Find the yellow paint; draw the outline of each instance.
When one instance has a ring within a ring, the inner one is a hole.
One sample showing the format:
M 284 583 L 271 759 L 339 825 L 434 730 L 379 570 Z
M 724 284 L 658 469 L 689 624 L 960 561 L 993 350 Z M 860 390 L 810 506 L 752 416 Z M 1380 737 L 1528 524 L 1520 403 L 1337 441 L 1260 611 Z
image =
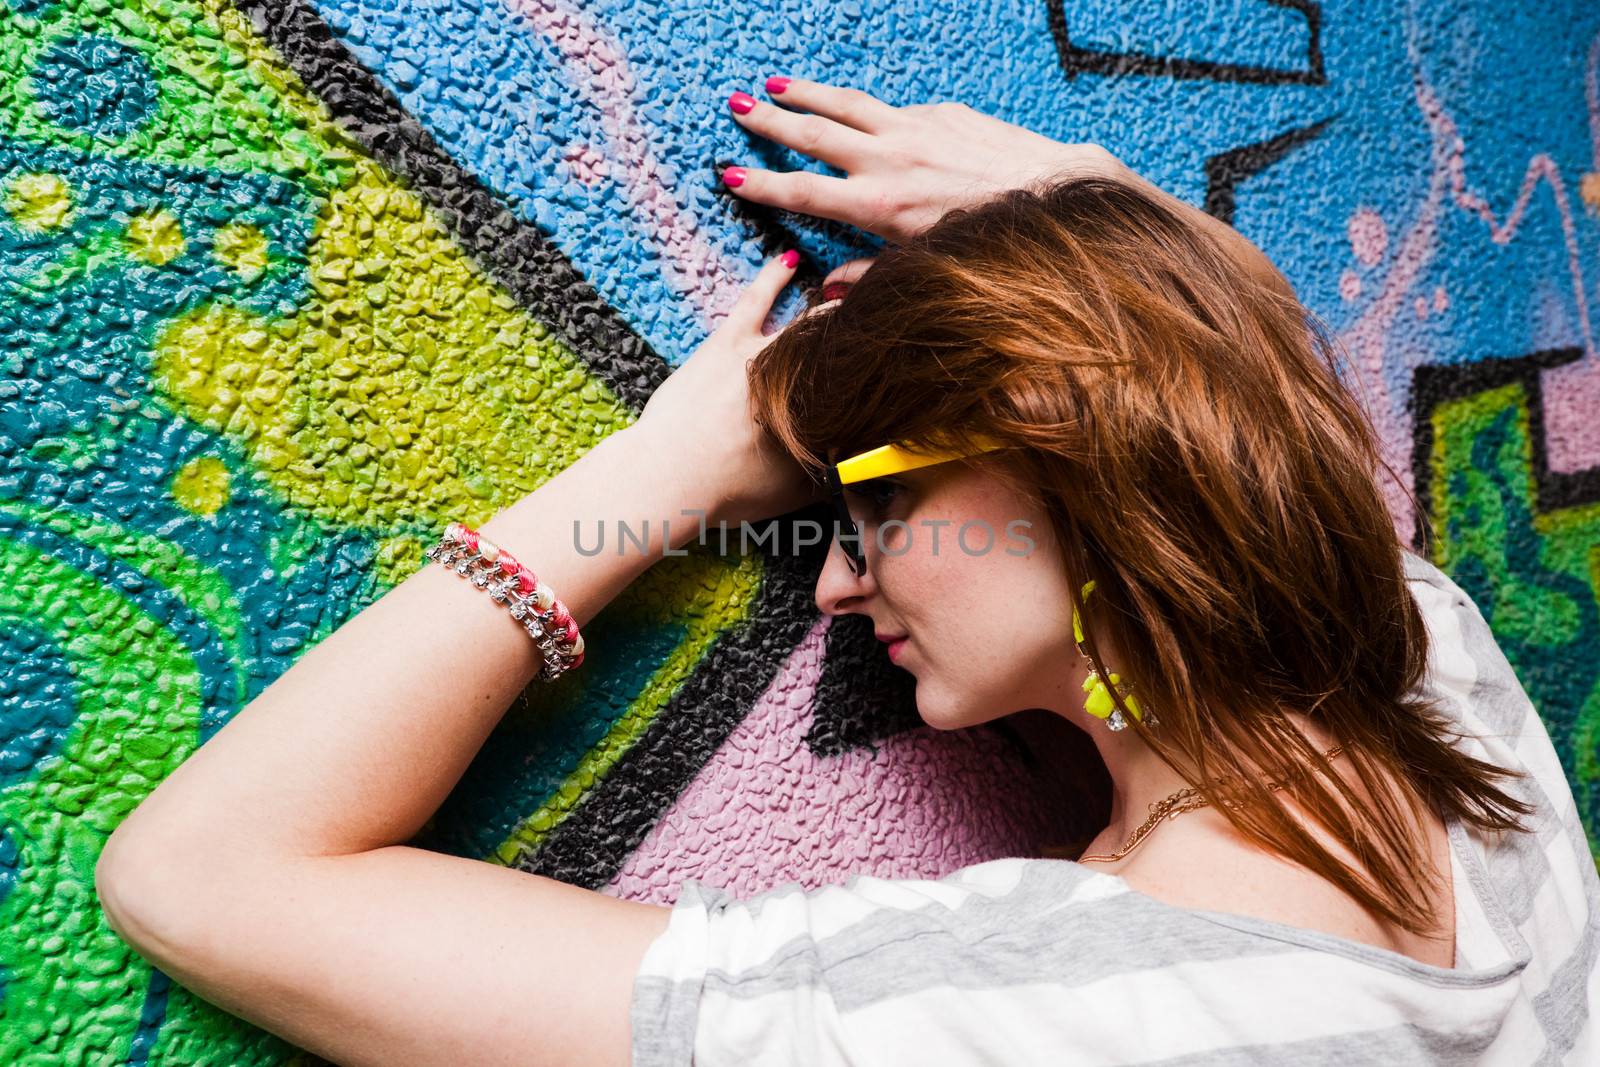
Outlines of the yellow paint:
M 266 237 L 259 228 L 247 223 L 234 223 L 221 227 L 215 235 L 213 247 L 218 260 L 235 272 L 246 282 L 252 282 L 264 272 L 269 263 L 269 245 Z
M 125 237 L 125 249 L 133 257 L 153 266 L 161 266 L 181 256 L 187 247 L 180 221 L 166 209 L 156 209 L 136 215 L 129 223 Z
M 44 232 L 61 228 L 70 221 L 73 210 L 72 188 L 59 176 L 45 172 L 32 172 L 16 175 L 8 185 L 5 197 L 5 210 L 17 226 L 27 232 Z
M 411 576 L 426 560 L 423 553 L 427 546 L 420 538 L 410 535 L 402 535 L 382 541 L 377 547 L 373 562 L 376 579 L 382 586 L 392 588 Z
M 195 459 L 183 465 L 173 478 L 171 492 L 176 503 L 193 514 L 210 517 L 221 510 L 231 498 L 231 477 L 224 463 L 216 457 L 208 456 Z
M 579 361 L 472 263 L 421 201 L 369 160 L 356 163 L 354 185 L 330 191 L 309 250 L 310 294 L 293 316 L 270 320 L 231 303 L 213 304 L 171 321 L 156 339 L 150 372 L 154 390 L 185 415 L 238 441 L 267 481 L 290 503 L 335 526 L 414 527 L 420 521 L 482 521 L 563 469 L 633 415 Z

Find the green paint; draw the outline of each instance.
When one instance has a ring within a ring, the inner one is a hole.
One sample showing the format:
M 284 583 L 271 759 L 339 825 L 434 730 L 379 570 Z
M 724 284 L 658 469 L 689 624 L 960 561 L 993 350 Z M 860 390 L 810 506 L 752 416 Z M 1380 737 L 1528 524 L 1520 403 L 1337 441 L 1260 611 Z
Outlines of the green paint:
M 161 97 L 153 117 L 133 133 L 113 142 L 51 123 L 39 105 L 42 88 L 32 77 L 20 78 L 14 92 L 0 93 L 0 133 L 46 144 L 68 145 L 118 158 L 185 165 L 235 173 L 264 171 L 290 178 L 305 178 L 324 186 L 345 184 L 348 164 L 360 153 L 341 135 L 239 14 L 221 4 L 157 0 L 114 5 L 103 0 L 66 0 L 50 9 L 47 18 L 33 19 L 0 6 L 0 71 L 32 71 L 41 55 L 57 42 L 92 34 L 109 36 L 139 49 L 152 68 Z
M 1536 508 L 1526 394 L 1515 384 L 1441 405 L 1433 414 L 1434 447 L 1431 456 L 1436 560 L 1476 601 L 1546 724 L 1571 781 L 1593 846 L 1600 851 L 1600 594 L 1600 504 L 1538 514 Z
M 63 509 L 44 509 L 20 500 L 0 497 L 0 509 L 26 521 L 29 526 L 54 531 L 121 561 L 169 589 L 186 607 L 204 620 L 208 628 L 226 644 L 229 660 L 234 663 L 234 680 L 241 692 L 247 687 L 245 638 L 246 624 L 238 608 L 233 589 L 219 571 L 176 544 L 111 521 Z
M 0 791 L 0 822 L 20 847 L 22 859 L 18 881 L 0 902 L 0 918 L 8 934 L 0 943 L 0 964 L 6 969 L 5 1025 L 0 1025 L 0 1063 L 41 1062 L 40 1055 L 77 1050 L 80 1057 L 96 1047 L 109 1056 L 124 1056 L 148 976 L 148 967 L 106 926 L 93 887 L 93 866 L 106 837 L 146 792 L 129 783 L 155 784 L 172 771 L 195 748 L 200 710 L 199 677 L 187 648 L 124 597 L 24 544 L 0 539 L 0 625 L 26 625 L 44 631 L 69 660 L 77 690 L 77 717 L 60 753 L 37 764 L 33 775 Z
M 146 439 L 149 423 L 202 427 L 216 445 L 176 458 L 159 487 L 181 515 L 229 528 L 235 507 L 264 505 L 279 521 L 245 552 L 262 570 L 215 569 L 166 539 L 74 509 L 8 500 L 11 513 L 124 562 L 194 611 L 223 645 L 236 695 L 250 692 L 251 636 L 271 631 L 261 607 L 288 596 L 245 598 L 233 582 L 263 581 L 284 589 L 309 566 L 326 575 L 322 547 L 344 530 L 363 530 L 375 550 L 360 594 L 319 606 L 307 648 L 421 564 L 420 546 L 448 520 L 481 521 L 560 471 L 633 415 L 463 253 L 421 199 L 361 153 L 235 11 L 217 3 L 69 1 L 34 19 L 0 7 L 0 70 L 35 72 L 50 53 L 109 57 L 138 76 L 110 111 L 33 75 L 13 80 L 0 95 L 0 179 L 10 167 L 1 227 L 44 239 L 16 243 L 28 270 L 0 279 L 0 312 L 40 366 L 74 359 L 125 372 L 131 387 L 93 418 L 61 423 L 31 441 L 30 458 L 88 478 L 111 447 Z M 93 861 L 117 822 L 196 747 L 206 718 L 235 705 L 208 706 L 193 649 L 116 589 L 17 544 L 4 545 L 13 614 L 68 649 L 75 667 L 75 717 L 64 747 L 0 797 L 6 824 L 24 855 L 20 877 L 1 901 L 12 937 L 0 950 L 7 1019 L 3 1063 L 51 1054 L 84 1062 L 278 1064 L 293 1054 L 286 1044 L 173 985 L 164 995 L 147 965 L 105 927 L 92 888 Z M 538 693 L 543 704 L 577 703 L 604 733 L 507 843 L 526 849 L 596 784 L 684 681 L 719 634 L 742 622 L 759 586 L 759 563 L 695 555 L 662 563 L 606 610 L 604 626 L 672 627 L 669 655 L 619 667 L 622 676 Z M 92 310 L 114 304 L 129 311 L 120 333 L 95 329 Z M 221 176 L 227 201 L 189 195 L 209 175 Z M 261 210 L 250 218 L 212 216 L 243 202 Z M 604 705 L 607 692 L 627 692 L 620 715 Z

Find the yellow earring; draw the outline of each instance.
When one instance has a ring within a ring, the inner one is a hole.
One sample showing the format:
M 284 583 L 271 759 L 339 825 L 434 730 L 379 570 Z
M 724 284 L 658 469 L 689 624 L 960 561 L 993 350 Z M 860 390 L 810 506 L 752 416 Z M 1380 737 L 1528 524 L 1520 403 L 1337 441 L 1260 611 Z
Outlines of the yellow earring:
M 1073 610 L 1073 627 L 1075 641 L 1088 669 L 1082 688 L 1086 695 L 1083 706 L 1087 713 L 1106 722 L 1110 730 L 1119 731 L 1127 727 L 1128 723 L 1122 709 L 1117 707 L 1111 689 L 1115 690 L 1134 719 L 1155 726 L 1155 720 L 1144 716 L 1134 695 L 1118 673 L 1110 672 L 1109 679 L 1099 674 L 1083 646 L 1084 630 L 1078 612 Z M 1085 603 L 1096 585 L 1092 579 L 1082 587 L 1082 597 Z

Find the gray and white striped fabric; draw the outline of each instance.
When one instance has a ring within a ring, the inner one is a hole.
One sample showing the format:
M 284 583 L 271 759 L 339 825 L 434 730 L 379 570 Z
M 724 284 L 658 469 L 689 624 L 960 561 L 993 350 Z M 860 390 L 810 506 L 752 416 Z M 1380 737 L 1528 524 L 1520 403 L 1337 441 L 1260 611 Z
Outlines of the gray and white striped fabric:
M 1433 636 L 1428 687 L 1467 736 L 1459 743 L 1479 757 L 1528 772 L 1517 788 L 1539 806 L 1528 832 L 1496 837 L 1449 825 L 1457 919 L 1457 967 L 1445 970 L 1350 940 L 1243 916 L 1173 907 L 1133 890 L 1119 878 L 1069 861 L 1011 857 L 977 864 L 938 879 L 885 879 L 864 875 L 812 891 L 792 882 L 745 900 L 695 880 L 685 882 L 666 931 L 648 948 L 635 978 L 631 1014 L 635 1067 L 753 1065 L 1315 1064 L 1600 1064 L 1591 1010 L 1599 997 L 1600 882 L 1562 765 L 1543 726 L 1475 605 L 1448 578 L 1420 558 L 1407 557 L 1408 578 Z

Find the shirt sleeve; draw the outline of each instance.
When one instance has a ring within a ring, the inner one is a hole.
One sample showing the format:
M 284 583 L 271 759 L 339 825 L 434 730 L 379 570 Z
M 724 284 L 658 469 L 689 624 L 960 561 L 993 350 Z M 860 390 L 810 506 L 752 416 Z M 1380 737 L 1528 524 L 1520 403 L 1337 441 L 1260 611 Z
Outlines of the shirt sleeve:
M 936 1031 L 947 1046 L 982 1045 L 989 1024 L 972 1012 L 922 999 L 928 986 L 944 987 L 952 966 L 961 970 L 969 987 L 1004 983 L 1000 969 L 1036 970 L 1028 914 L 1041 914 L 1061 902 L 1067 864 L 1034 865 L 1016 857 L 970 865 L 938 879 L 895 879 L 855 873 L 842 883 L 807 889 L 794 880 L 745 899 L 692 879 L 684 883 L 665 930 L 647 949 L 635 977 L 631 1016 L 634 1067 L 809 1065 L 816 1067 L 889 1062 L 883 1018 L 859 1013 L 869 1005 L 890 1003 L 915 1036 L 894 1044 L 900 1052 L 915 1051 Z
M 637 1067 L 666 1067 L 851 1062 L 846 1034 L 825 979 L 816 925 L 836 925 L 871 906 L 847 885 L 809 891 L 794 881 L 741 901 L 727 891 L 692 879 L 684 882 L 665 931 L 649 946 L 636 974 L 631 1007 L 632 1063 Z

